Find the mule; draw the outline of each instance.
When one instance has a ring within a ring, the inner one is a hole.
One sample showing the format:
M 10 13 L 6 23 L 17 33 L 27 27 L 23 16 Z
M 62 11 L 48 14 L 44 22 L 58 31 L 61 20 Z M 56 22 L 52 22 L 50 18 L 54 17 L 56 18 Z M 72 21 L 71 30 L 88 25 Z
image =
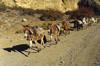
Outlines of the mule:
M 33 29 L 28 26 L 27 26 L 25 27 L 24 28 L 24 37 L 27 38 L 28 42 L 29 40 L 30 47 L 28 55 L 30 52 L 31 47 L 32 49 L 32 41 L 36 42 L 35 43 L 35 47 L 36 46 L 38 52 L 41 51 L 41 47 L 40 46 L 40 51 L 37 46 L 37 41 L 40 40 L 41 40 L 41 46 L 43 43 L 44 49 L 45 47 L 43 39 L 45 37 L 45 33 L 43 28 L 35 28 Z
M 97 18 L 95 17 L 91 17 L 90 21 L 94 22 L 92 23 L 97 23 Z
M 82 27 L 82 31 L 83 29 L 83 22 L 80 20 L 75 20 L 74 22 L 73 20 L 74 26 L 75 29 L 76 27 L 78 32 Z
M 70 26 L 68 26 L 68 25 L 64 20 L 62 23 L 62 26 L 64 29 L 65 36 L 68 34 L 70 34 Z M 67 34 L 66 33 L 67 31 Z
M 48 32 L 50 35 L 50 44 L 51 46 L 52 36 L 54 36 L 56 44 L 59 42 L 57 41 L 60 41 L 59 37 L 60 31 L 60 27 L 56 25 L 52 25 L 52 22 L 51 25 L 49 22 L 48 25 Z
M 91 18 L 87 18 L 86 21 L 88 23 L 88 27 L 91 26 L 94 21 L 93 22 Z

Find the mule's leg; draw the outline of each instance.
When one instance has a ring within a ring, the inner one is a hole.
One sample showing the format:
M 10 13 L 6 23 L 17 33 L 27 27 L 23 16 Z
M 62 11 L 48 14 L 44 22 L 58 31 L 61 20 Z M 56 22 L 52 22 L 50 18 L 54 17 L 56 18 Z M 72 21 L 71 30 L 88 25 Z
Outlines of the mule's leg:
M 65 37 L 68 33 L 69 35 L 69 30 L 67 29 L 66 28 Z
M 55 41 L 57 45 L 58 41 L 57 35 L 54 35 Z
M 65 30 L 63 30 L 63 33 L 65 33 Z
M 52 39 L 52 35 L 50 35 L 50 44 L 51 46 Z
M 77 21 L 77 32 L 79 29 L 79 25 Z
M 67 34 L 67 30 L 65 30 L 65 37 Z
M 41 39 L 43 40 L 41 40 L 44 47 L 45 48 L 47 46 L 45 46 L 43 38 Z
M 35 46 L 37 49 L 38 50 L 37 44 L 37 40 L 33 40 L 35 41 Z
M 32 47 L 32 40 L 30 40 L 29 43 L 30 45 L 28 55 L 30 54 L 30 50 Z
M 41 45 L 42 47 L 42 44 L 45 49 L 43 38 L 41 38 Z
M 32 40 L 28 41 L 30 42 L 30 48 L 32 48 Z
M 58 41 L 60 41 L 59 36 L 60 31 L 59 33 L 58 31 L 57 39 L 58 37 Z
M 37 40 L 35 40 L 35 45 L 38 52 L 42 49 L 38 50 L 40 49 L 37 47 Z
M 68 29 L 69 33 L 70 35 L 70 29 Z
M 68 29 L 69 33 L 70 35 L 70 25 Z
M 43 42 L 43 38 L 41 38 L 41 41 L 40 50 L 38 50 L 38 52 L 41 51 L 41 47 Z
M 93 23 L 90 23 L 90 28 L 92 24 Z

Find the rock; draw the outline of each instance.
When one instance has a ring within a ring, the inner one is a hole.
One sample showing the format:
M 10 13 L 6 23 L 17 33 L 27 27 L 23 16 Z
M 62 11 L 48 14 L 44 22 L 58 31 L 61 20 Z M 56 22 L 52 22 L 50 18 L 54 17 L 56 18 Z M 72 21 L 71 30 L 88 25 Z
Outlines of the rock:
M 72 64 L 74 62 L 69 62 Z
M 66 61 L 61 61 L 61 63 L 64 63 Z
M 5 20 L 4 22 L 7 23 L 9 21 Z
M 12 25 L 8 23 L 7 26 L 10 27 Z
M 27 19 L 23 18 L 25 19 L 22 19 L 22 22 L 27 22 Z
M 8 38 L 10 37 L 6 36 L 7 39 L 10 39 Z

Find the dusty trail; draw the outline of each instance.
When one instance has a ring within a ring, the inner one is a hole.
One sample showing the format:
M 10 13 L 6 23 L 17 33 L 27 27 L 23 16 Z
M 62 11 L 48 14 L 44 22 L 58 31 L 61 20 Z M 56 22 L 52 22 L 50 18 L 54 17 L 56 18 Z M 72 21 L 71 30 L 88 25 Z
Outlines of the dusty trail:
M 26 57 L 28 53 L 28 50 L 26 50 L 28 47 L 28 41 L 24 40 L 17 41 L 13 42 L 6 43 L 1 45 L 0 48 L 0 66 L 100 66 L 100 37 L 99 39 L 100 35 L 100 23 L 96 24 L 95 24 L 91 27 L 87 27 L 89 28 L 79 31 L 71 31 L 71 34 L 66 36 L 60 36 L 60 40 L 61 40 L 57 45 L 53 45 L 49 46 L 49 42 L 46 43 L 47 47 L 46 48 L 42 48 L 42 51 L 38 53 L 34 50 L 34 47 L 33 49 L 28 57 Z M 7 50 L 12 50 L 12 47 L 18 49 L 14 52 L 15 51 L 8 52 Z M 47 38 L 48 40 L 49 38 L 48 34 L 47 36 L 46 34 Z M 19 49 L 19 47 L 24 47 L 21 49 Z M 53 42 L 52 42 L 53 44 L 55 43 Z M 6 50 L 4 50 L 5 47 Z

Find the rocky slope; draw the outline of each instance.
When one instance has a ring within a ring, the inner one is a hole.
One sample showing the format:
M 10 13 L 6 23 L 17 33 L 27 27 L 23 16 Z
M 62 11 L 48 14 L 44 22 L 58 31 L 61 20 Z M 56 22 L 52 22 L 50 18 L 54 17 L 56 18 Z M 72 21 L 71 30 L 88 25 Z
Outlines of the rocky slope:
M 36 10 L 37 9 L 45 9 L 45 10 L 50 8 L 51 9 L 58 10 L 64 12 L 70 10 L 77 9 L 78 7 L 77 2 L 78 4 L 79 0 L 9 0 L 11 1 L 6 0 L 2 0 L 2 2 L 6 5 L 11 7 L 14 6 L 27 8 L 31 8 Z
M 0 0 L 1 2 L 2 3 L 6 5 L 6 6 L 13 7 L 14 6 L 27 8 L 31 8 L 35 10 L 38 9 L 46 9 L 44 10 L 49 9 L 51 9 L 58 10 L 62 12 L 71 11 L 77 9 L 80 5 L 87 6 L 91 6 L 96 12 L 100 11 L 100 9 L 99 8 L 100 6 L 99 6 L 100 2 L 99 0 Z

